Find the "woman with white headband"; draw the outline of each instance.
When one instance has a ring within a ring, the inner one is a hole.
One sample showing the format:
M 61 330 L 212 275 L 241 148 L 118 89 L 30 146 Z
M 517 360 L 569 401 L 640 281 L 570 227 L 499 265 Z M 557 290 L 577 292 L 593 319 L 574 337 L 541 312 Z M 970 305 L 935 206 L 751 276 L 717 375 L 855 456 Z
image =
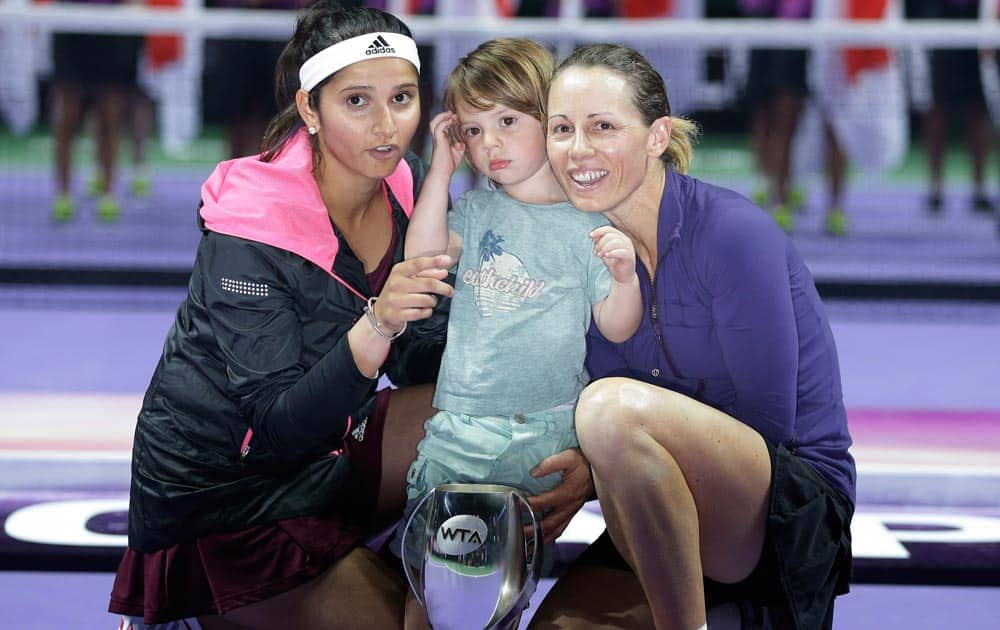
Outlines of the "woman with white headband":
M 450 258 L 442 255 L 403 260 L 403 245 L 415 194 L 420 189 L 427 167 L 407 150 L 419 121 L 418 75 L 420 63 L 407 26 L 382 11 L 318 3 L 303 12 L 276 69 L 279 112 L 265 136 L 262 155 L 222 162 L 203 186 L 199 217 L 203 232 L 189 287 L 144 400 L 135 433 L 129 523 L 129 543 L 112 591 L 110 611 L 123 615 L 123 629 L 183 621 L 169 628 L 377 628 L 401 626 L 406 586 L 400 574 L 363 543 L 400 517 L 405 499 L 405 476 L 428 416 L 444 341 Z M 398 389 L 377 389 L 383 373 Z

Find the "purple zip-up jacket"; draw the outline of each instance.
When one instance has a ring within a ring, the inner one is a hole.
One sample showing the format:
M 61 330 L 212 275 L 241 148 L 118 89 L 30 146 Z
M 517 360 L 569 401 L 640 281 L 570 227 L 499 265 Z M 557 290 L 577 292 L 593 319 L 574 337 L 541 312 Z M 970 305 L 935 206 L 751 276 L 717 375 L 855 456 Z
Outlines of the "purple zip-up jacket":
M 609 376 L 628 376 L 694 397 L 748 424 L 771 441 L 785 446 L 817 471 L 835 489 L 854 502 L 856 474 L 843 401 L 837 353 L 829 324 L 811 275 L 793 244 L 765 212 L 737 193 L 669 170 L 658 217 L 658 266 L 653 277 L 640 261 L 637 266 L 646 313 L 633 338 L 617 346 L 604 339 L 593 324 L 588 334 L 588 369 L 593 379 Z

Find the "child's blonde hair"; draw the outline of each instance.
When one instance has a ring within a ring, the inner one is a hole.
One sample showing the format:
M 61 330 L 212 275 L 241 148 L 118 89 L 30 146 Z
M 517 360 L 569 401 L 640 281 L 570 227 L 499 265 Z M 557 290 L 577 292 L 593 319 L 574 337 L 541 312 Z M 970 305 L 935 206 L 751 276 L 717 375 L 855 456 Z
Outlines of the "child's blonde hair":
M 515 38 L 496 38 L 482 44 L 460 60 L 449 76 L 444 91 L 442 102 L 445 109 L 454 112 L 460 102 L 476 109 L 486 110 L 496 105 L 501 105 L 530 115 L 544 124 L 545 117 L 544 110 L 547 90 L 555 69 L 555 60 L 553 54 L 541 45 L 529 39 Z

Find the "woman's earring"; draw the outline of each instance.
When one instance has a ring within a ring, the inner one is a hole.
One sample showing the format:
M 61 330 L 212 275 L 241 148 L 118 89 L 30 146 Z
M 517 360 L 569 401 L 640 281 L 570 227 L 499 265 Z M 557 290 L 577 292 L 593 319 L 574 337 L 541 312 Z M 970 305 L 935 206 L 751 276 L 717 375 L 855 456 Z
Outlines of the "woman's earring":
M 314 126 L 310 125 L 308 128 L 308 133 L 311 135 L 316 135 L 318 129 Z

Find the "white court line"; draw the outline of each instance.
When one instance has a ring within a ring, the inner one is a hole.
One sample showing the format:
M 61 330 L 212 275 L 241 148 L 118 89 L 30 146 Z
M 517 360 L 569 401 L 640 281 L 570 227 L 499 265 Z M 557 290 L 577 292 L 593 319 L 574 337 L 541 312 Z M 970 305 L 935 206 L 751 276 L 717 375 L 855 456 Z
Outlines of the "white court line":
M 63 444 L 78 441 L 84 443 L 98 443 L 131 444 L 137 415 L 142 403 L 143 394 L 119 394 L 0 392 L 0 445 L 22 442 L 48 441 Z
M 118 462 L 129 461 L 136 416 L 142 402 L 142 394 L 22 392 L 0 392 L 0 461 L 15 461 Z M 943 477 L 1000 476 L 1000 452 L 957 448 L 947 448 L 866 446 L 857 443 L 851 450 L 857 461 L 859 474 L 864 476 L 919 475 L 931 474 Z
M 882 463 L 867 463 L 857 466 L 858 474 L 870 477 L 877 476 L 924 474 L 931 473 L 936 476 L 952 476 L 956 477 L 973 476 L 992 476 L 1000 477 L 1000 466 L 988 465 L 980 465 L 938 464 L 934 463 L 922 464 Z M 995 454 L 993 458 L 1000 458 L 1000 454 Z
M 80 462 L 129 462 L 131 457 L 131 450 L 95 450 L 91 451 L 83 450 L 76 451 L 72 450 L 6 450 L 0 449 L 0 461 L 47 461 Z

